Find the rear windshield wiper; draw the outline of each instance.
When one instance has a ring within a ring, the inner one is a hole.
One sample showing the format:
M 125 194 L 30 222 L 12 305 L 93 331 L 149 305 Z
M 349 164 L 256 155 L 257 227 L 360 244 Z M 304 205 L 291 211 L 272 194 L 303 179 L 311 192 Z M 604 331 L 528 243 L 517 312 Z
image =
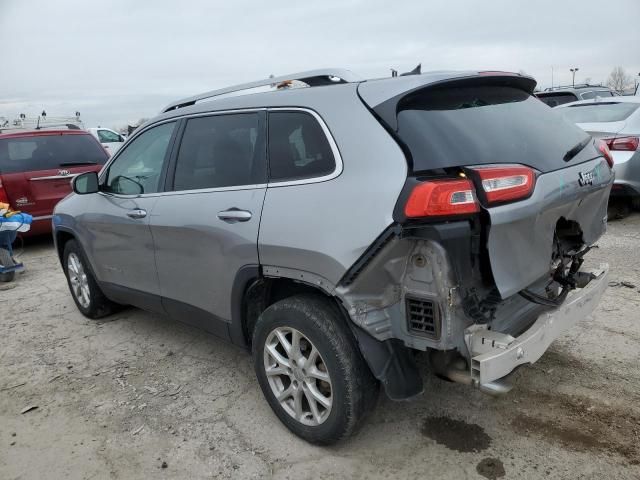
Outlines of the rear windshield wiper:
M 86 161 L 79 161 L 75 162 L 63 162 L 58 165 L 61 166 L 75 166 L 90 165 L 94 165 L 98 164 L 96 162 Z
M 583 150 L 591 141 L 591 137 L 587 137 L 587 138 L 576 145 L 566 152 L 563 158 L 564 162 L 568 162 L 571 160 Z

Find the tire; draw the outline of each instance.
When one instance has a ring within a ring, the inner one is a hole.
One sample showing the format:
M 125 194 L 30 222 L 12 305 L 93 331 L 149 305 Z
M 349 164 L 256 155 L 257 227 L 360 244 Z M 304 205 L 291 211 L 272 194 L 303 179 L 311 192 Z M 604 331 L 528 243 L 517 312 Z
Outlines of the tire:
M 276 415 L 289 430 L 310 443 L 324 445 L 332 444 L 354 433 L 375 403 L 378 395 L 378 383 L 372 375 L 361 354 L 354 338 L 336 305 L 319 295 L 303 294 L 281 300 L 268 307 L 257 320 L 253 334 L 252 348 L 255 371 L 264 395 Z M 286 353 L 285 344 L 302 356 L 296 362 L 296 355 L 292 353 L 290 358 Z M 276 392 L 283 393 L 289 391 L 280 402 L 276 397 Z M 298 340 L 299 348 L 295 348 L 294 335 Z M 273 374 L 267 376 L 267 366 Z
M 63 255 L 63 268 L 69 287 L 72 296 L 77 307 L 83 315 L 91 319 L 98 319 L 108 315 L 117 310 L 118 305 L 106 298 L 96 281 L 92 273 L 83 251 L 75 240 L 68 240 L 65 245 Z
M 608 206 L 607 215 L 609 220 L 621 220 L 627 217 L 630 213 L 630 200 L 626 197 L 621 197 L 617 198 L 610 198 Z
M 13 260 L 10 255 L 8 250 L 0 248 L 0 265 L 7 267 L 9 266 L 13 266 L 14 264 Z M 15 270 L 10 272 L 0 273 L 0 282 L 10 282 L 14 279 L 15 275 Z
M 640 197 L 633 197 L 632 200 L 631 204 L 633 209 L 636 211 L 640 211 Z

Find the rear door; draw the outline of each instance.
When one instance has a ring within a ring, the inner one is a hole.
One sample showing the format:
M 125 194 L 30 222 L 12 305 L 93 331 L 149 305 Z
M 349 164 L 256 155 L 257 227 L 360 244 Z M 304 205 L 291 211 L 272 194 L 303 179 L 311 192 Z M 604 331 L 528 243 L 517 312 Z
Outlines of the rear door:
M 85 132 L 67 131 L 41 132 L 29 135 L 6 136 L 0 139 L 0 173 L 3 185 L 13 208 L 29 213 L 37 219 L 48 220 L 56 204 L 71 192 L 70 180 L 77 174 L 92 170 L 99 171 L 109 157 L 92 136 Z
M 254 111 L 243 113 L 221 114 L 184 119 L 184 131 L 169 180 L 169 190 L 158 197 L 151 219 L 160 288 L 165 309 L 174 318 L 198 325 L 220 336 L 228 337 L 228 323 L 231 318 L 231 294 L 236 274 L 245 266 L 259 265 L 257 243 L 260 220 L 266 187 L 265 128 L 264 111 Z

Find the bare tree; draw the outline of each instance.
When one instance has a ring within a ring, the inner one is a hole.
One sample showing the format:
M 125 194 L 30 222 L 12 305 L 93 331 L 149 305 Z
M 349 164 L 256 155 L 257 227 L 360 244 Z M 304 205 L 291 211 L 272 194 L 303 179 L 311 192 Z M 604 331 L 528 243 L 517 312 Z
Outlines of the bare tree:
M 616 66 L 612 71 L 607 81 L 607 86 L 613 90 L 619 93 L 623 93 L 626 89 L 632 86 L 632 80 L 630 76 L 626 74 L 625 70 L 620 66 Z

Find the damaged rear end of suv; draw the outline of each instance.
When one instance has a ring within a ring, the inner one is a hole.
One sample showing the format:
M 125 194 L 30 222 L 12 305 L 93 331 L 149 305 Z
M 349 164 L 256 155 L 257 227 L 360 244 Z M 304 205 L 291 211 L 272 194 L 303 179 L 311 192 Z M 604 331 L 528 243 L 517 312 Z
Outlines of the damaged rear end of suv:
M 402 400 L 420 394 L 424 388 L 415 353 L 427 353 L 434 374 L 493 394 L 509 391 L 508 377 L 517 367 L 537 361 L 556 338 L 595 309 L 607 283 L 607 267 L 586 269 L 583 259 L 606 228 L 607 201 L 614 178 L 609 150 L 533 96 L 534 79 L 502 72 L 438 72 L 364 81 L 347 70 L 333 69 L 297 73 L 208 92 L 172 103 L 160 115 L 140 128 L 98 173 L 84 174 L 73 179 L 74 193 L 57 205 L 53 220 L 56 245 L 76 306 L 88 318 L 98 318 L 117 310 L 118 304 L 133 305 L 190 323 L 252 351 L 255 374 L 266 399 L 277 417 L 295 434 L 312 443 L 331 444 L 354 433 L 375 403 L 380 384 L 391 399 Z
M 343 277 L 337 291 L 359 329 L 361 342 L 377 353 L 366 355 L 375 376 L 382 382 L 391 398 L 403 399 L 422 391 L 422 383 L 409 350 L 428 351 L 433 372 L 452 381 L 470 384 L 488 393 L 506 393 L 511 387 L 508 377 L 517 367 L 537 361 L 555 338 L 594 310 L 607 284 L 607 265 L 594 269 L 583 269 L 584 256 L 606 229 L 607 201 L 613 180 L 612 161 L 606 145 L 566 123 L 532 96 L 535 80 L 509 73 L 489 72 L 455 78 L 440 78 L 423 86 L 419 77 L 407 79 L 403 85 L 380 82 L 362 83 L 358 90 L 363 101 L 403 149 L 408 165 L 408 177 L 394 211 L 394 222 Z M 379 343 L 367 341 L 373 336 Z

